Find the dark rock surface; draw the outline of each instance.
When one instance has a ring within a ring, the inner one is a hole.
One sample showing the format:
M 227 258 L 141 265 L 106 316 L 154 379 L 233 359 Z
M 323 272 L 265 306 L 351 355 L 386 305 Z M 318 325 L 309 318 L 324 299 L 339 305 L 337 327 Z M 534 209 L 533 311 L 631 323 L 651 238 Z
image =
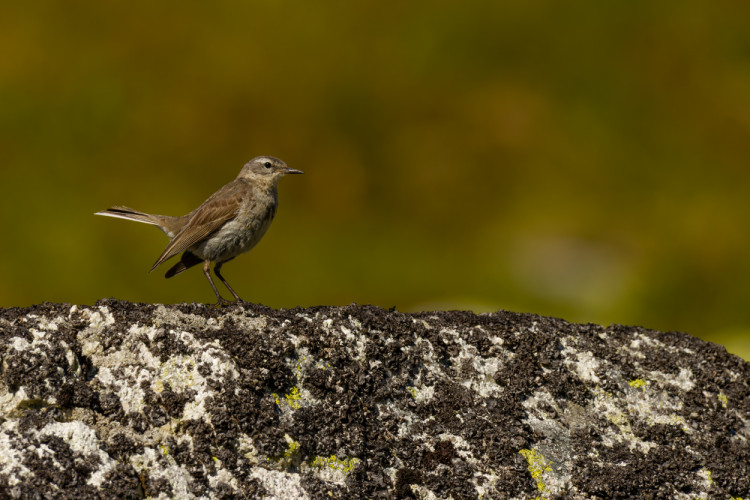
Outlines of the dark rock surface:
M 478 315 L 465 312 L 402 313 L 363 306 L 276 310 L 250 304 L 219 309 L 193 304 L 162 306 L 105 300 L 91 307 L 54 304 L 0 311 L 0 497 L 23 498 L 522 498 L 737 498 L 750 496 L 750 365 L 716 345 L 679 333 L 664 333 L 633 327 L 571 324 L 558 319 L 506 312 Z

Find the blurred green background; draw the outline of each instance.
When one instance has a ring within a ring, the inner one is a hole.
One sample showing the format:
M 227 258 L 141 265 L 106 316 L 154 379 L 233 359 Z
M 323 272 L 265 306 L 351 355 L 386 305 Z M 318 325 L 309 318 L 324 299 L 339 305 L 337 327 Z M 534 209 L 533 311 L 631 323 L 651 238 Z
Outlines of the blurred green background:
M 164 281 L 165 267 L 146 273 L 168 241 L 159 230 L 141 224 L 92 216 L 93 212 L 121 203 L 152 213 L 182 215 L 236 175 L 246 160 L 260 154 L 275 155 L 307 173 L 282 180 L 278 218 L 256 250 L 225 266 L 225 276 L 243 298 L 276 307 L 325 304 L 372 303 L 407 311 L 440 308 L 529 311 L 584 322 L 637 324 L 664 330 L 682 330 L 722 344 L 750 360 L 750 232 L 750 28 L 750 3 L 735 1 L 634 2 L 358 1 L 87 2 L 34 0 L 0 5 L 0 229 L 0 306 L 24 306 L 43 301 L 91 303 L 104 296 L 144 302 L 214 301 L 213 293 L 198 268 Z

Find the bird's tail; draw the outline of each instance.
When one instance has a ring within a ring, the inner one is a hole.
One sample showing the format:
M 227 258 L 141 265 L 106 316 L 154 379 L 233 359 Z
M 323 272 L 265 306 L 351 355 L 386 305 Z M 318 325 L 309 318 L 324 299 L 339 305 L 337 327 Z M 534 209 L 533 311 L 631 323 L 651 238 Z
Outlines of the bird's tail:
M 100 212 L 96 212 L 95 215 L 99 215 L 137 221 L 157 226 L 171 238 L 181 229 L 185 222 L 186 217 L 178 217 L 149 214 L 135 210 L 131 208 L 123 206 L 115 206 Z

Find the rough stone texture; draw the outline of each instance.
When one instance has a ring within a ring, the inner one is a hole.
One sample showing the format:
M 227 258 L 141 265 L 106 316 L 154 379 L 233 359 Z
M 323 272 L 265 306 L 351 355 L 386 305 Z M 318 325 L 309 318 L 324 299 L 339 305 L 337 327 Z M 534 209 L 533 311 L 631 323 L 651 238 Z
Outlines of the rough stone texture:
M 0 498 L 454 498 L 737 498 L 750 496 L 750 365 L 716 345 L 679 333 L 662 333 L 634 327 L 583 325 L 528 314 L 448 312 L 409 314 L 358 306 L 281 310 L 249 305 L 217 309 L 201 305 L 147 305 L 105 300 L 92 307 L 51 304 L 0 311 Z

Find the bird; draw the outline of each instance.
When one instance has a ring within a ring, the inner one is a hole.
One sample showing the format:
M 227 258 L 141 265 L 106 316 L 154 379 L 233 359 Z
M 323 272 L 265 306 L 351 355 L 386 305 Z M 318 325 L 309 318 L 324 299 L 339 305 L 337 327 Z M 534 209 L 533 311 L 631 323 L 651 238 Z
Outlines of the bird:
M 214 193 L 192 212 L 182 216 L 172 216 L 149 214 L 124 206 L 114 206 L 95 215 L 119 218 L 155 225 L 169 237 L 170 241 L 149 272 L 153 271 L 170 258 L 182 253 L 180 260 L 166 272 L 165 278 L 170 278 L 198 264 L 203 263 L 203 271 L 217 297 L 217 307 L 231 302 L 222 297 L 211 277 L 210 266 L 214 262 L 214 273 L 228 289 L 238 303 L 244 302 L 223 277 L 221 271 L 223 264 L 252 249 L 267 231 L 277 211 L 278 203 L 277 189 L 280 179 L 287 174 L 302 174 L 302 171 L 290 168 L 280 159 L 270 156 L 259 156 L 252 159 L 243 166 L 237 177 Z

